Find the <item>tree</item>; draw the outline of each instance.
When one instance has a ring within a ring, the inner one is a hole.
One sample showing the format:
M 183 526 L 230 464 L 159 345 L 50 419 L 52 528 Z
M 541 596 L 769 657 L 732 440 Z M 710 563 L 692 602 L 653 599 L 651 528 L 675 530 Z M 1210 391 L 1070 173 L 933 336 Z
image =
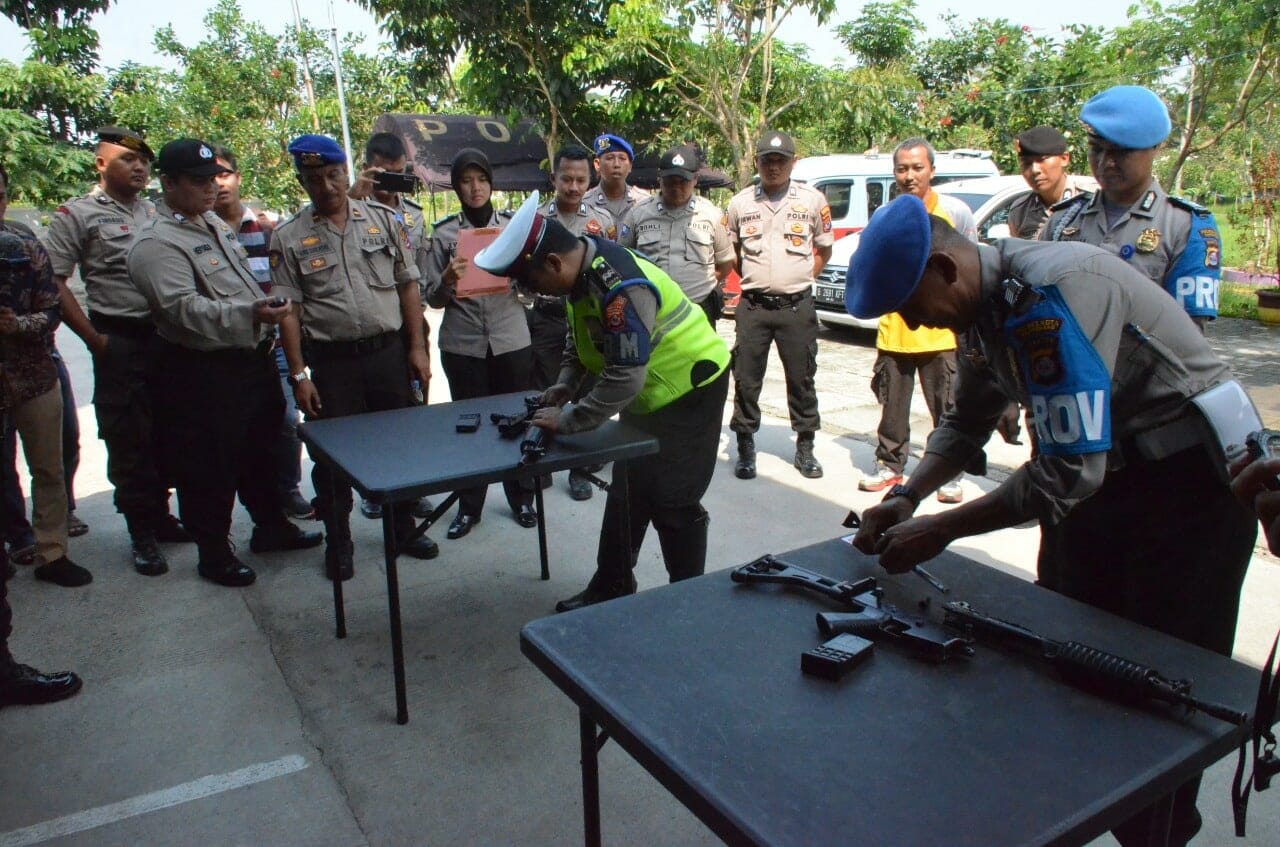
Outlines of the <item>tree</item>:
M 864 67 L 885 68 L 891 64 L 908 61 L 915 45 L 916 33 L 923 31 L 923 25 L 914 12 L 916 7 L 914 0 L 889 0 L 889 2 L 874 2 L 866 4 L 856 20 L 835 27 L 837 35 Z
M 746 183 L 754 171 L 754 143 L 770 127 L 786 128 L 787 116 L 809 98 L 822 98 L 825 92 L 789 85 L 787 70 L 802 70 L 803 53 L 779 48 L 775 38 L 778 26 L 796 10 L 805 10 L 824 23 L 834 9 L 834 0 L 705 0 L 689 3 L 679 0 L 630 0 L 614 5 L 609 14 L 610 39 L 597 38 L 579 47 L 574 59 L 591 67 L 607 67 L 609 62 L 645 60 L 658 68 L 654 91 L 671 99 L 676 107 L 671 113 L 673 124 L 699 128 L 706 147 L 730 166 L 739 185 Z M 809 75 L 810 82 L 821 76 Z
M 61 2 L 54 0 L 0 0 L 0 14 L 11 19 L 26 31 L 34 49 L 34 57 L 50 64 L 66 65 L 83 74 L 92 72 L 97 64 L 98 35 L 89 22 L 93 14 L 106 11 L 111 4 L 111 0 L 72 0 Z
M 40 121 L 18 110 L 0 108 L 0 159 L 4 162 L 11 181 L 8 189 L 13 200 L 44 208 L 51 207 L 78 193 L 95 178 L 94 157 L 88 150 L 63 143 L 51 142 Z M 0 76 L 6 71 L 0 63 Z
M 1177 132 L 1176 152 L 1167 176 L 1176 194 L 1182 191 L 1182 168 L 1190 156 L 1214 148 L 1234 129 L 1245 125 L 1253 113 L 1280 96 L 1280 0 L 1199 0 L 1165 9 L 1153 0 L 1146 0 L 1129 10 L 1132 18 L 1140 9 L 1145 16 L 1116 31 L 1110 51 L 1119 66 L 1165 95 Z M 1181 71 L 1169 80 L 1171 70 Z

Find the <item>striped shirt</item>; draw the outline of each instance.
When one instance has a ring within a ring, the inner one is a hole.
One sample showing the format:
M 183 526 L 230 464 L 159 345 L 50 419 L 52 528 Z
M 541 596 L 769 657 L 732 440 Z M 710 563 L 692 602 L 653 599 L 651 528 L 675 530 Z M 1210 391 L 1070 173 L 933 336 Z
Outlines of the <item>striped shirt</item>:
M 249 256 L 249 264 L 255 278 L 264 292 L 269 294 L 271 289 L 271 277 L 269 263 L 269 244 L 272 227 L 270 223 L 263 227 L 255 211 L 245 206 L 237 235 L 240 242 Z

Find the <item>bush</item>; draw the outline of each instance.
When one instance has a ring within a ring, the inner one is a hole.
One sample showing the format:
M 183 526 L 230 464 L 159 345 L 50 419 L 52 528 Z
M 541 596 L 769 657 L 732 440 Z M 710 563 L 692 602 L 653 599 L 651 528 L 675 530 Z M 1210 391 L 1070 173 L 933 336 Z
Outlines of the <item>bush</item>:
M 1219 289 L 1219 316 L 1224 317 L 1246 318 L 1258 321 L 1257 299 L 1255 293 L 1257 289 L 1252 286 L 1222 282 Z

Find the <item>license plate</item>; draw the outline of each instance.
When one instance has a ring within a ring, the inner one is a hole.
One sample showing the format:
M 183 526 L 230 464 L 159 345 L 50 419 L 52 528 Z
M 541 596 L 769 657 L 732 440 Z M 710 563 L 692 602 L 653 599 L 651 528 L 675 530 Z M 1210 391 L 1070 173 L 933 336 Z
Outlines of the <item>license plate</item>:
M 844 302 L 844 291 L 839 288 L 821 286 L 817 286 L 817 299 L 826 302 L 841 304 Z

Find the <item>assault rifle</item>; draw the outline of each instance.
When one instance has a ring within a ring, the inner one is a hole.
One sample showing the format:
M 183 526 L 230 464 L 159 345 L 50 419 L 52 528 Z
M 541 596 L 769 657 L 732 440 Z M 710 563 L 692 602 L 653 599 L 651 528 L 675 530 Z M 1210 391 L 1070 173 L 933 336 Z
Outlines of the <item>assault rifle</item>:
M 520 443 L 521 459 L 519 465 L 532 464 L 545 455 L 550 434 L 540 427 L 531 427 L 532 416 L 540 409 L 546 406 L 541 399 L 541 394 L 529 394 L 524 397 L 524 411 L 512 414 L 490 413 L 491 422 L 497 425 L 501 438 L 513 439 L 524 435 Z
M 884 638 L 901 642 L 922 658 L 936 662 L 944 661 L 955 655 L 971 656 L 973 652 L 967 639 L 954 636 L 926 619 L 909 615 L 896 606 L 883 600 L 883 591 L 872 576 L 850 581 L 838 581 L 787 562 L 772 555 L 766 555 L 731 571 L 732 581 L 740 583 L 781 583 L 817 592 L 847 608 L 847 612 L 825 612 L 816 614 L 818 627 L 824 638 L 849 633 L 872 639 Z
M 1227 706 L 1194 697 L 1190 693 L 1191 681 L 1169 679 L 1150 667 L 1075 641 L 1059 642 L 1037 634 L 1025 627 L 980 613 L 963 601 L 954 601 L 944 605 L 944 625 L 971 638 L 991 637 L 1029 650 L 1055 667 L 1066 680 L 1088 691 L 1125 700 L 1153 700 L 1183 707 L 1189 711 L 1199 711 L 1217 719 L 1236 725 L 1245 725 L 1249 719 L 1248 715 Z

